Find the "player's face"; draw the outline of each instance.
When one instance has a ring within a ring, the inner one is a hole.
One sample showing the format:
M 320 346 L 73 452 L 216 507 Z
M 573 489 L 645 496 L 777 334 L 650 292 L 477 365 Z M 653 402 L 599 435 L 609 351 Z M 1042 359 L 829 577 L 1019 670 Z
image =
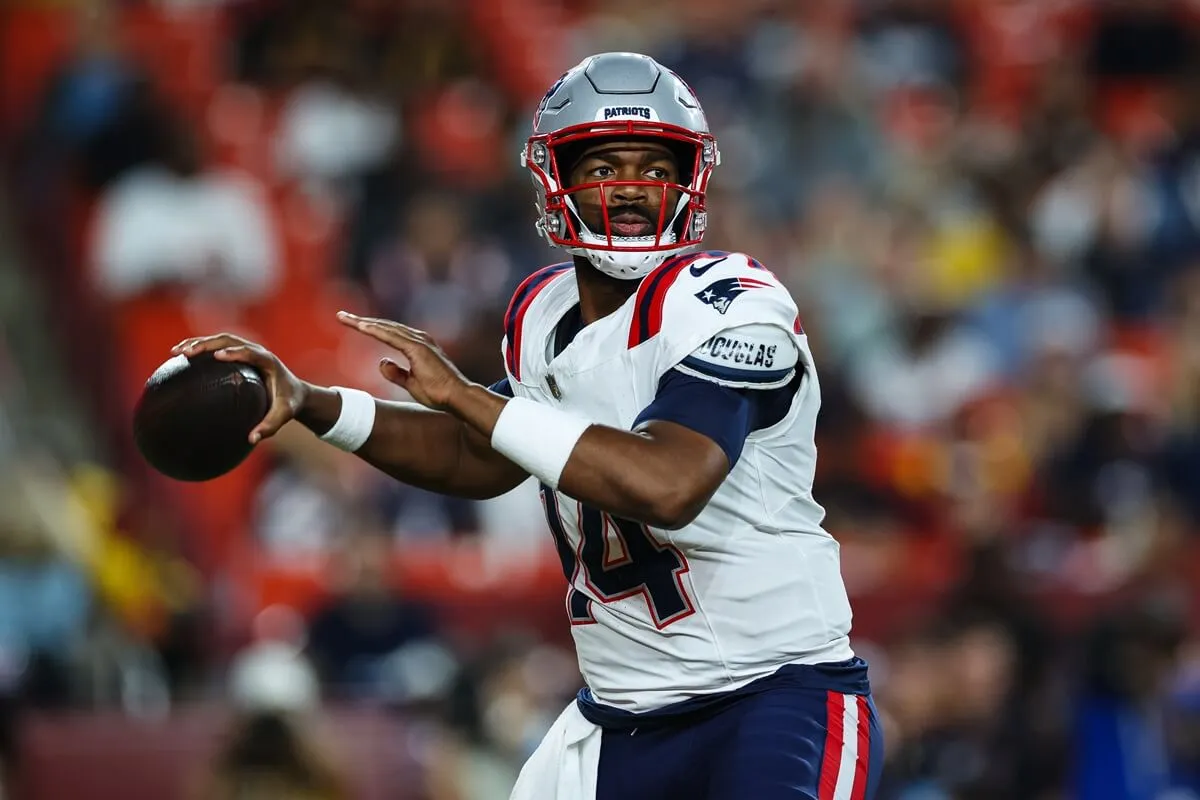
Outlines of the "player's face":
M 679 191 L 658 186 L 627 183 L 637 181 L 671 183 L 677 184 L 680 180 L 680 168 L 676 157 L 668 147 L 658 142 L 607 142 L 588 148 L 572 168 L 569 177 L 570 186 L 605 183 L 603 187 L 588 188 L 572 194 L 580 216 L 590 230 L 603 235 L 610 232 L 613 237 L 639 237 L 656 235 L 661 218 L 664 226 L 669 225 L 679 199 Z M 659 217 L 665 200 L 667 212 Z M 608 226 L 604 222 L 607 205 Z

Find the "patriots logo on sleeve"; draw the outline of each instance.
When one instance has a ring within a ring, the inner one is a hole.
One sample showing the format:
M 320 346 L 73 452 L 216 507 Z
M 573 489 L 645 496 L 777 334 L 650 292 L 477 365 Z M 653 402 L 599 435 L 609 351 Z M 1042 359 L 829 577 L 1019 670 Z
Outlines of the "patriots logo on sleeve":
M 695 295 L 702 302 L 715 308 L 720 314 L 724 315 L 734 300 L 741 294 L 753 288 L 770 288 L 772 284 L 753 278 L 737 276 L 717 280 Z

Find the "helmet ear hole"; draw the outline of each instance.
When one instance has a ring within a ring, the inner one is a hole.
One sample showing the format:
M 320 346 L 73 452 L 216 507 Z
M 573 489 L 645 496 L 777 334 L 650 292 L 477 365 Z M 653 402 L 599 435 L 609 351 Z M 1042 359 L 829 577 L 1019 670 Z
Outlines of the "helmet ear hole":
M 553 151 L 553 157 L 560 170 L 560 177 L 565 186 L 571 183 L 570 176 L 588 148 L 594 145 L 595 141 L 578 141 L 556 146 Z
M 695 176 L 694 171 L 697 149 L 695 145 L 678 141 L 668 140 L 664 143 L 671 151 L 679 168 L 680 178 L 678 182 L 686 186 L 691 185 Z

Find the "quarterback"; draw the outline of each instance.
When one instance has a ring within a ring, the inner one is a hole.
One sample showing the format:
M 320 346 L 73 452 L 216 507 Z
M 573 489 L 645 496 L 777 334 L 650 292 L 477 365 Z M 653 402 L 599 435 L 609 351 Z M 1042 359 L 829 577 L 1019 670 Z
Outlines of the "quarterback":
M 706 226 L 705 190 L 721 156 L 695 93 L 677 75 L 645 55 L 608 53 L 590 57 L 563 75 L 541 99 L 521 161 L 534 182 L 538 231 L 572 259 L 534 272 L 518 287 L 507 309 L 502 347 L 506 379 L 488 388 L 467 381 L 426 334 L 396 322 L 339 314 L 342 324 L 393 347 L 403 359 L 381 361 L 382 377 L 406 389 L 415 403 L 384 402 L 356 389 L 319 387 L 300 380 L 261 346 L 226 334 L 183 341 L 174 350 L 253 364 L 267 375 L 274 401 L 251 441 L 272 435 L 292 418 L 398 480 L 434 491 L 476 498 L 496 497 L 532 477 L 539 482 L 548 525 L 567 580 L 565 606 L 586 684 L 525 765 L 513 795 L 516 800 L 799 800 L 864 800 L 873 796 L 882 763 L 882 740 L 864 663 L 849 642 L 851 613 L 840 572 L 838 544 L 821 527 L 823 511 L 811 494 L 816 457 L 814 430 L 820 402 L 819 380 L 794 301 L 773 274 L 749 254 L 699 249 Z

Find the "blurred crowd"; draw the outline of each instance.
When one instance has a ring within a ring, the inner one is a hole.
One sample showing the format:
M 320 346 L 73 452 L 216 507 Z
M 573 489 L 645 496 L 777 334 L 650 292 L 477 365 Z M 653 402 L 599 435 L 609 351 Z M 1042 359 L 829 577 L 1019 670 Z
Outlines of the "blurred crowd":
M 398 486 L 293 430 L 213 485 L 179 487 L 150 474 L 131 447 L 127 416 L 142 382 L 184 336 L 232 330 L 264 342 L 305 378 L 397 394 L 374 373 L 377 350 L 339 330 L 331 315 L 341 307 L 396 319 L 431 332 L 473 380 L 500 378 L 500 320 L 513 286 L 556 256 L 534 236 L 531 185 L 516 163 L 534 107 L 555 76 L 590 53 L 614 49 L 648 52 L 682 75 L 699 94 L 725 157 L 713 180 L 708 247 L 752 252 L 793 290 L 819 367 L 823 396 L 817 495 L 842 546 L 859 635 L 886 722 L 889 766 L 880 800 L 1200 798 L 1200 640 L 1192 623 L 1200 553 L 1200 3 L 1183 0 L 659 0 L 159 0 L 23 2 L 0 14 L 0 139 L 4 185 L 0 263 L 0 604 L 0 776 L 36 759 L 21 746 L 27 709 L 82 708 L 146 717 L 214 699 L 234 714 L 196 791 L 206 797 L 349 797 L 365 778 L 308 737 L 320 709 L 383 709 L 394 746 L 374 759 L 390 768 L 383 794 L 454 800 L 503 799 L 522 759 L 578 684 L 564 624 L 546 629 L 532 607 L 557 609 L 558 576 L 520 612 L 485 617 L 492 597 L 537 581 L 482 575 L 553 557 L 531 486 L 489 502 L 458 501 Z M 300 573 L 314 585 L 283 597 L 269 588 Z M 450 576 L 431 590 L 433 563 Z M 457 556 L 476 569 L 445 568 Z

